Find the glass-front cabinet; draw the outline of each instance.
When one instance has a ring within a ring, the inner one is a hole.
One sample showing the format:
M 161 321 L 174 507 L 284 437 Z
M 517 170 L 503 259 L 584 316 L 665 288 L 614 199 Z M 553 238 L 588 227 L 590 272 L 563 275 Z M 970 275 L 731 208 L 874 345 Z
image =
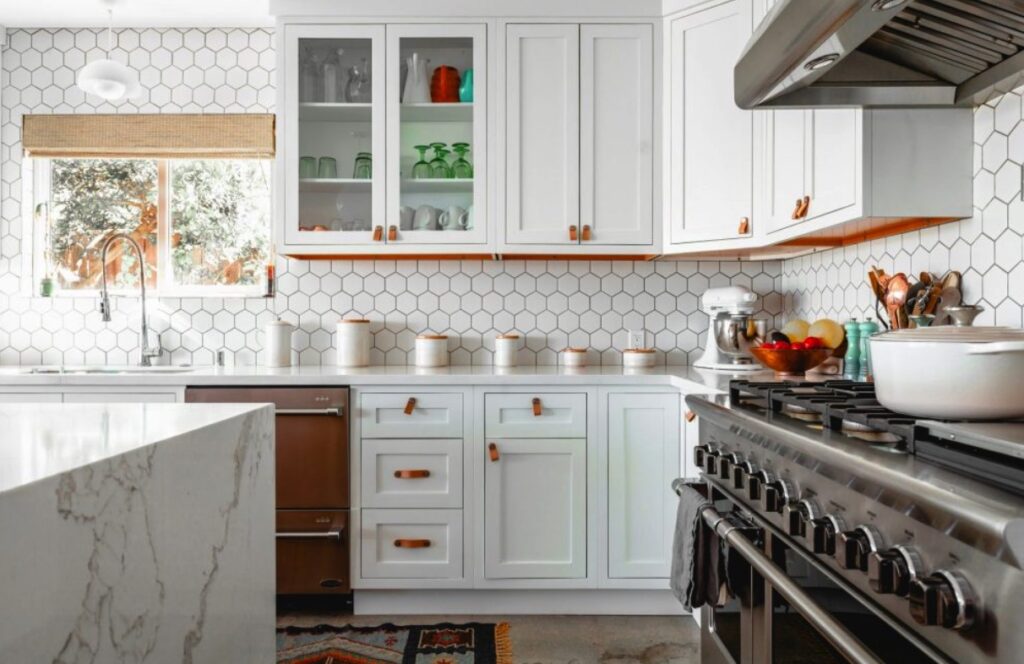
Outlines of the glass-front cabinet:
M 401 24 L 397 25 L 289 25 L 285 28 L 283 167 L 283 254 L 395 254 L 445 250 L 484 251 L 488 238 L 486 220 L 486 25 Z

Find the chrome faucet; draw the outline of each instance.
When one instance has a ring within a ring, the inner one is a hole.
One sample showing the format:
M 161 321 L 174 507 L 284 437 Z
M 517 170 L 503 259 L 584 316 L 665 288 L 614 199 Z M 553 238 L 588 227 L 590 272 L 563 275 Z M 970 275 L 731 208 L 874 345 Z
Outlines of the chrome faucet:
M 103 322 L 111 322 L 111 306 L 107 282 L 107 254 L 110 246 L 120 239 L 127 242 L 137 255 L 139 264 L 141 305 L 140 356 L 139 366 L 147 367 L 152 365 L 152 359 L 161 357 L 162 353 L 159 343 L 159 334 L 155 346 L 149 346 L 149 328 L 147 320 L 146 299 L 145 258 L 141 247 L 131 236 L 125 233 L 116 233 L 107 238 L 102 248 L 101 255 L 102 282 L 100 308 Z

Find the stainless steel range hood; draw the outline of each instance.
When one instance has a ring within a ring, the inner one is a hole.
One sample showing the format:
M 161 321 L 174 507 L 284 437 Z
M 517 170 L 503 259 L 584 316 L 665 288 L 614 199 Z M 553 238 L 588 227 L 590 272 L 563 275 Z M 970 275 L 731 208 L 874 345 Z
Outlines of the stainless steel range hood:
M 749 42 L 734 70 L 735 102 L 742 108 L 855 106 L 871 107 L 974 106 L 1024 83 L 1024 0 L 778 0 Z

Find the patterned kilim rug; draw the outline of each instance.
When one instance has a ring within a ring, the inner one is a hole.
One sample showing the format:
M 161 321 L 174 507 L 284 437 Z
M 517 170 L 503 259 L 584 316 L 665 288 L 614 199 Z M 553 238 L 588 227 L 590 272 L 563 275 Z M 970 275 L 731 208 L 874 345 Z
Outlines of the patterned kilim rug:
M 445 623 L 433 625 L 400 626 L 386 624 L 375 627 L 362 627 L 321 625 L 314 627 L 284 627 L 277 630 L 278 664 L 512 664 L 511 646 L 508 623 L 490 624 L 481 623 L 455 624 Z

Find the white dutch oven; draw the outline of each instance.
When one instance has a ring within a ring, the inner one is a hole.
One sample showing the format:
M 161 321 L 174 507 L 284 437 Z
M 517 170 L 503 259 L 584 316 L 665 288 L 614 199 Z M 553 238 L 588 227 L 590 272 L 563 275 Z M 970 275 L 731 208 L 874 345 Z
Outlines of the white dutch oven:
M 898 330 L 873 336 L 870 340 L 872 368 L 878 402 L 891 410 L 921 418 L 991 420 L 1024 418 L 1024 330 L 998 327 L 943 327 Z

